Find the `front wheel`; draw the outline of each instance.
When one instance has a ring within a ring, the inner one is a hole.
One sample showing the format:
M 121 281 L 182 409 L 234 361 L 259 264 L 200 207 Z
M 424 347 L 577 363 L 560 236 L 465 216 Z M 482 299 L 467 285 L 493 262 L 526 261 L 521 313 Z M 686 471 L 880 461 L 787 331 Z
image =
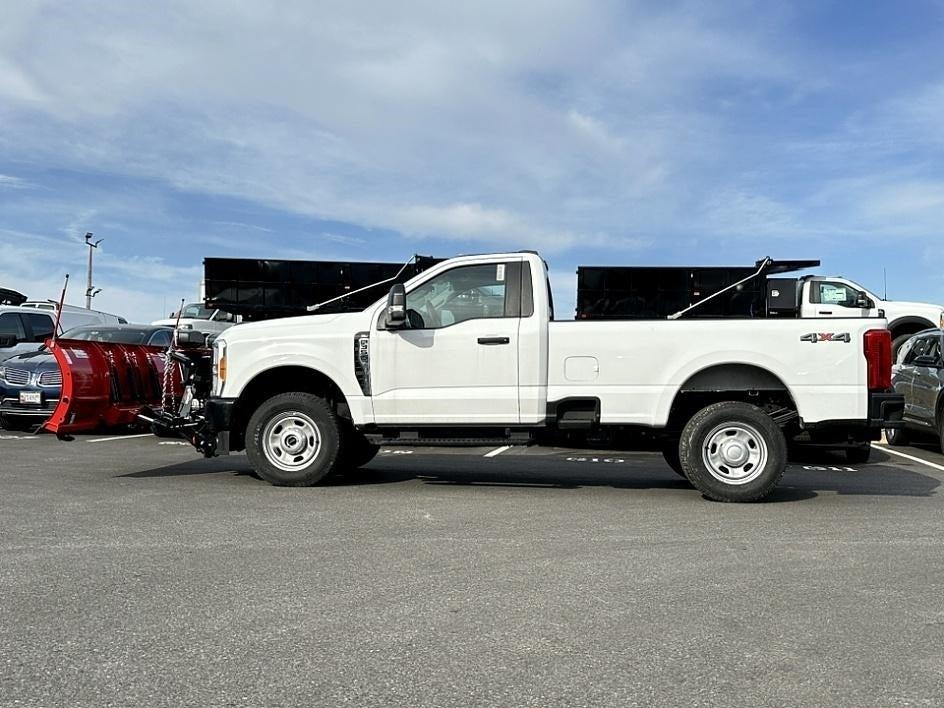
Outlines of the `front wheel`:
M 911 333 L 907 333 L 898 336 L 893 339 L 891 350 L 891 355 L 893 364 L 897 359 L 898 353 L 903 344 L 909 340 L 915 334 Z
M 313 486 L 323 479 L 334 469 L 339 451 L 339 436 L 338 420 L 332 407 L 323 399 L 308 393 L 292 392 L 277 395 L 264 402 L 251 416 L 246 433 L 246 452 L 253 469 L 265 480 L 276 486 Z
M 764 411 L 753 405 L 740 402 L 723 402 L 710 405 L 695 414 L 688 422 L 682 432 L 679 451 L 681 463 L 688 479 L 702 494 L 711 499 L 726 502 L 747 502 L 762 499 L 771 493 L 783 475 L 787 460 L 787 444 L 781 429 Z

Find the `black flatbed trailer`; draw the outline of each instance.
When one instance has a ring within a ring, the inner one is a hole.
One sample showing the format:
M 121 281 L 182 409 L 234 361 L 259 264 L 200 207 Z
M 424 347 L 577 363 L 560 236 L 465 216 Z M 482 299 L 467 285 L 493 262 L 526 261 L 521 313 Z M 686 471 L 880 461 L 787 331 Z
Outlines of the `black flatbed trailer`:
M 222 309 L 249 321 L 310 314 L 307 308 L 347 293 L 352 295 L 318 309 L 319 313 L 360 311 L 384 295 L 394 282 L 404 282 L 442 260 L 418 255 L 411 264 L 380 262 L 283 260 L 275 259 L 204 258 L 204 301 L 207 308 Z

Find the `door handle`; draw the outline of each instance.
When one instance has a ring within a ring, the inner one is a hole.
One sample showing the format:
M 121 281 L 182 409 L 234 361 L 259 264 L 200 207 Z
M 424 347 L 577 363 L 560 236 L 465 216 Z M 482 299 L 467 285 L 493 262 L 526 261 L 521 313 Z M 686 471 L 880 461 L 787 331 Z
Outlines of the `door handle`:
M 479 337 L 477 340 L 478 344 L 485 345 L 504 345 L 510 343 L 510 337 Z
M 832 315 L 833 313 L 830 309 L 830 311 L 825 310 L 821 310 L 819 314 L 824 315 Z

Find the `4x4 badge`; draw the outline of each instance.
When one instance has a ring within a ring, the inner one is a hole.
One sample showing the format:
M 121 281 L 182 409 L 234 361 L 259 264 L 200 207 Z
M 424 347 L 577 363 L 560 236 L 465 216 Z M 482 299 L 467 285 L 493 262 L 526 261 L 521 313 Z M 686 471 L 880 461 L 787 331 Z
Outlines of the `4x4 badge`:
M 847 332 L 842 333 L 810 333 L 801 336 L 800 340 L 815 343 L 819 341 L 825 341 L 829 342 L 834 341 L 838 341 L 847 343 L 851 343 L 851 335 Z

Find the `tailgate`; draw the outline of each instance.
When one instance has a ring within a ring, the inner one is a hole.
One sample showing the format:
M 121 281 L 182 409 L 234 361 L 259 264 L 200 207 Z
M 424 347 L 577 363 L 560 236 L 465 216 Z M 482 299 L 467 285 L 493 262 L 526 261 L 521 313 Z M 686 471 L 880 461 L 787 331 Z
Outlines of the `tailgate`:
M 89 431 L 99 427 L 129 424 L 136 421 L 139 412 L 145 407 L 161 408 L 164 396 L 165 350 L 161 347 L 59 339 L 47 342 L 59 365 L 62 375 L 62 391 L 59 404 L 43 428 L 59 435 Z M 179 366 L 172 363 L 166 383 L 171 406 L 180 398 L 183 388 Z

